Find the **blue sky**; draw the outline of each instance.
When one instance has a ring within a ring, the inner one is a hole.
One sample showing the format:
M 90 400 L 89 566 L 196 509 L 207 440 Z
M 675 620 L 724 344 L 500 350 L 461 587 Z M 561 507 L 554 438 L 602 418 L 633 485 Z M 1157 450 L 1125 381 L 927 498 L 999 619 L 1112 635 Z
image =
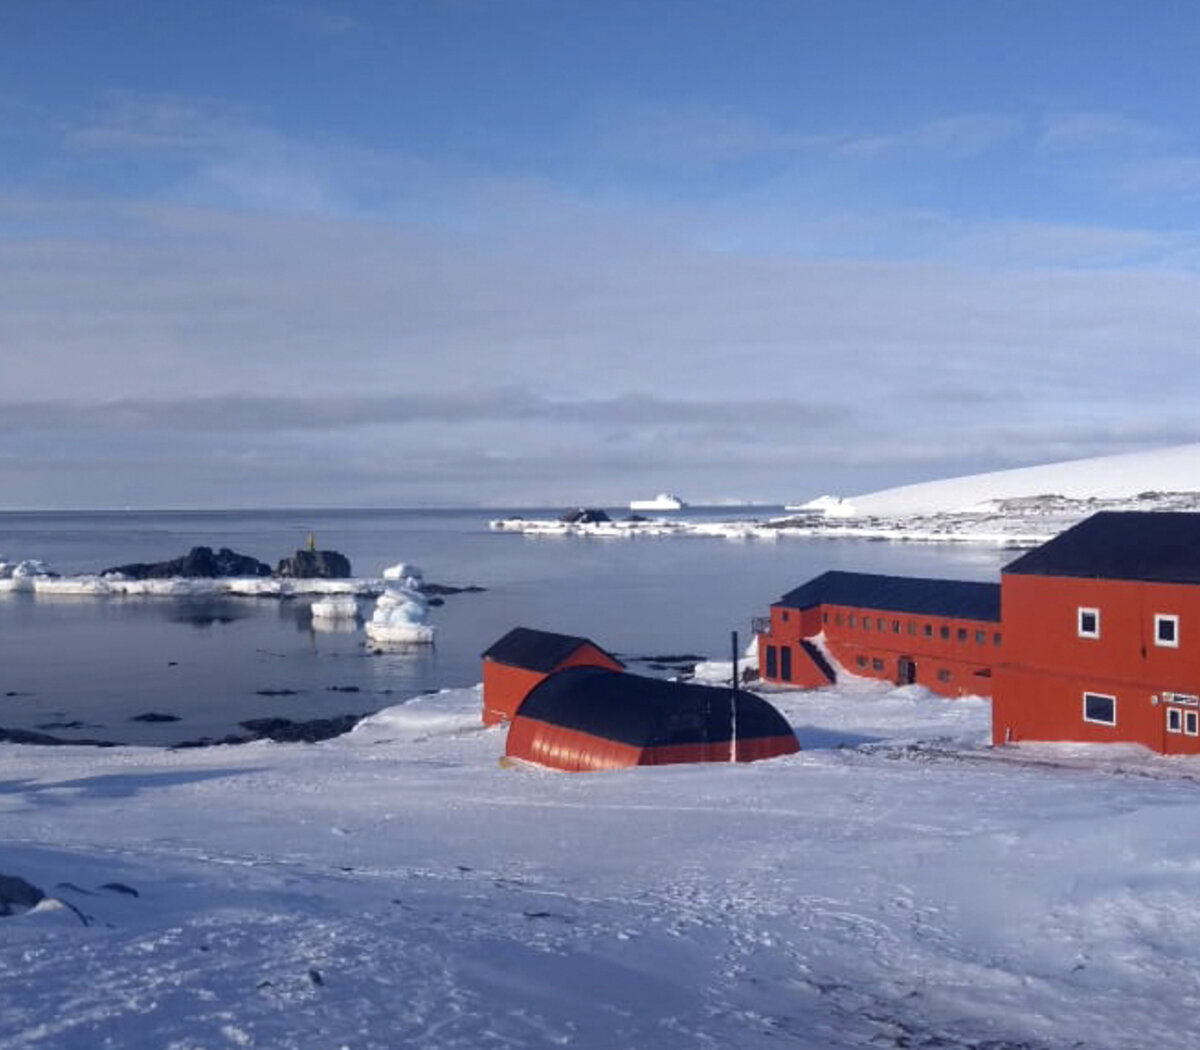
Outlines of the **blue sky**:
M 1198 440 L 1195 333 L 1200 331 L 1200 171 L 1194 41 L 1200 38 L 1200 8 L 1191 3 L 727 0 L 595 3 L 567 0 L 160 4 L 42 0 L 0 6 L 0 507 L 618 503 L 667 488 L 693 499 L 792 500 L 830 491 L 848 494 L 940 476 Z

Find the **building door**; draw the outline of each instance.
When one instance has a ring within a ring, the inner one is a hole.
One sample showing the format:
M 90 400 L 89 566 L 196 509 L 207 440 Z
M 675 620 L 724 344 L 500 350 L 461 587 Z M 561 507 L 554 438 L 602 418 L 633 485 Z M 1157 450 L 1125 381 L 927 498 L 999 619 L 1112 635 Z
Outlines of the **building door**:
M 790 646 L 780 646 L 779 652 L 780 658 L 780 678 L 785 682 L 790 682 L 792 679 L 792 651 Z
M 903 685 L 914 684 L 916 681 L 916 666 L 915 662 L 911 657 L 905 656 L 900 656 L 897 661 L 897 677 L 896 681 L 898 685 Z
M 1164 753 L 1195 753 L 1200 747 L 1200 714 L 1194 697 L 1181 694 L 1165 694 L 1176 700 L 1182 700 L 1183 704 L 1167 702 L 1164 706 L 1165 730 Z

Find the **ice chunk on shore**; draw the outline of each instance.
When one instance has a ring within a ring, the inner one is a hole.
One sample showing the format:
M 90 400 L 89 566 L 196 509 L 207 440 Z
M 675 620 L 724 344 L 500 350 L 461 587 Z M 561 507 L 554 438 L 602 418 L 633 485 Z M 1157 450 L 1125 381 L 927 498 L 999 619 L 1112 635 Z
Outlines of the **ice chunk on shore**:
M 384 592 L 377 600 L 372 616 L 365 629 L 369 639 L 375 643 L 408 645 L 419 644 L 432 644 L 436 628 L 426 622 L 428 615 L 428 602 L 421 590 L 423 575 L 418 567 L 404 563 L 400 563 L 384 570 L 386 584 Z

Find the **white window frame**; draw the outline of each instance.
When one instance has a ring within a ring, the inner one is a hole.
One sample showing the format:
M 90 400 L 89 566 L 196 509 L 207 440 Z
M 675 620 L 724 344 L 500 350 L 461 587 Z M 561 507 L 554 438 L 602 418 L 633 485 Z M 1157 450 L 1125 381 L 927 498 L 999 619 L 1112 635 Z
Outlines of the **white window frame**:
M 1082 694 L 1082 710 L 1083 720 L 1088 723 L 1109 726 L 1117 726 L 1117 698 L 1112 695 L 1087 691 Z M 1112 720 L 1089 718 L 1087 711 L 1089 698 L 1094 698 L 1108 700 L 1112 702 Z
M 1181 734 L 1183 731 L 1183 709 L 1175 706 L 1167 706 L 1166 711 L 1166 732 L 1173 734 Z
M 1080 638 L 1095 639 L 1099 639 L 1100 635 L 1100 611 L 1098 608 L 1084 607 L 1079 607 L 1077 611 L 1077 633 Z M 1083 623 L 1084 615 L 1090 614 L 1094 619 L 1095 629 L 1091 631 L 1085 630 Z
M 1200 736 L 1200 714 L 1194 709 L 1188 709 L 1184 711 L 1184 731 L 1185 735 L 1194 736 Z
M 1154 641 L 1156 646 L 1175 648 L 1179 648 L 1179 616 L 1175 614 L 1167 614 L 1155 613 L 1154 618 Z M 1160 634 L 1160 625 L 1168 622 L 1173 625 L 1173 640 L 1163 640 Z

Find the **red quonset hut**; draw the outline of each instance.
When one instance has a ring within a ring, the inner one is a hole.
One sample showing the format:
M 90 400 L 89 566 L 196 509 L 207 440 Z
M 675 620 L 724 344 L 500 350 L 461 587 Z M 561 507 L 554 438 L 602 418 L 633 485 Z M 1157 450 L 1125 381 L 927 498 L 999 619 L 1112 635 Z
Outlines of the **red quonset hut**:
M 510 631 L 483 653 L 483 723 L 489 725 L 511 720 L 528 693 L 549 675 L 568 667 L 583 666 L 601 667 L 613 671 L 624 671 L 624 665 L 616 658 L 585 638 L 519 627 Z
M 760 677 L 769 682 L 812 688 L 834 683 L 837 674 L 812 639 L 822 634 L 826 652 L 851 673 L 889 680 L 900 685 L 918 683 L 943 696 L 992 695 L 992 669 L 998 660 L 1001 642 L 999 584 L 830 571 L 791 591 L 771 606 L 770 617 L 757 620 Z
M 1164 754 L 1200 754 L 1200 514 L 1172 512 L 1099 512 L 1002 569 L 1002 602 L 1005 631 L 1004 660 L 997 669 L 993 702 L 993 740 L 995 744 L 1023 740 L 1135 742 Z
M 751 693 L 614 672 L 600 667 L 573 667 L 549 676 L 529 692 L 517 711 L 508 732 L 506 754 L 510 758 L 570 772 L 593 771 L 647 765 L 705 762 L 731 761 L 732 698 L 736 696 L 736 761 L 747 762 L 794 753 L 800 749 L 790 725 L 770 703 Z

